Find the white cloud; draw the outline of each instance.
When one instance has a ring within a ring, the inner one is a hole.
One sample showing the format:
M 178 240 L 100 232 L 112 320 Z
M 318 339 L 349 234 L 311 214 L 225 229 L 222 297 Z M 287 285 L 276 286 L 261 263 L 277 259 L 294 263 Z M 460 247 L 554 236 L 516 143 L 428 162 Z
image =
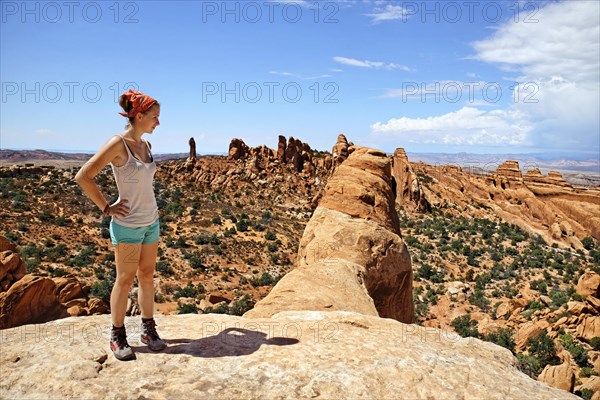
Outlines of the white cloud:
M 390 70 L 395 69 L 399 69 L 408 72 L 412 70 L 407 66 L 393 63 L 387 63 L 378 61 L 360 60 L 350 58 L 335 56 L 334 61 L 344 65 L 346 65 L 364 68 L 377 69 L 386 69 Z
M 600 19 L 600 3 L 595 1 L 563 1 L 547 3 L 535 14 L 536 23 L 526 22 L 523 17 L 517 22 L 511 20 L 501 25 L 489 38 L 471 43 L 476 52 L 474 59 L 497 65 L 500 70 L 509 72 L 516 77 L 508 79 L 516 83 L 511 104 L 506 109 L 482 110 L 479 103 L 474 102 L 454 112 L 425 118 L 412 118 L 404 117 L 376 123 L 371 126 L 373 134 L 380 136 L 394 136 L 411 143 L 451 144 L 465 146 L 483 146 L 492 145 L 536 149 L 550 149 L 570 152 L 577 151 L 599 153 L 600 114 Z M 399 97 L 408 95 L 405 89 L 389 89 L 384 96 L 389 97 Z
M 525 22 L 524 18 L 517 23 L 511 22 L 501 26 L 492 37 L 472 44 L 477 53 L 475 58 L 482 61 L 499 64 L 521 70 L 529 78 L 538 78 L 556 76 L 567 76 L 574 81 L 590 81 L 597 82 L 600 68 L 600 48 L 599 44 L 600 30 L 599 17 L 600 3 L 595 1 L 564 1 L 550 4 L 538 10 L 535 16 L 538 22 Z
M 524 114 L 534 127 L 530 137 L 537 144 L 544 147 L 554 147 L 572 150 L 598 150 L 598 136 L 600 129 L 600 55 L 600 3 L 593 1 L 566 1 L 557 3 L 551 3 L 540 9 L 536 14 L 537 23 L 509 23 L 500 27 L 491 38 L 473 43 L 473 47 L 477 52 L 475 58 L 483 62 L 495 63 L 504 70 L 510 70 L 519 74 L 516 80 L 521 83 L 514 90 L 513 108 Z
M 416 82 L 406 81 L 402 83 L 402 88 L 392 88 L 386 89 L 382 97 L 385 98 L 400 98 L 404 101 L 413 100 L 419 100 L 424 103 L 428 101 L 450 103 L 474 102 L 480 99 L 483 94 L 489 92 L 489 98 L 499 97 L 496 101 L 501 97 L 501 88 L 495 83 L 479 81 L 468 82 L 455 80 L 445 80 L 434 82 Z
M 314 80 L 321 79 L 330 78 L 333 76 L 329 74 L 325 74 L 310 76 L 304 76 L 300 74 L 289 72 L 283 72 L 271 70 L 268 74 L 283 76 L 290 77 L 294 77 L 305 80 Z
M 320 79 L 331 78 L 332 76 L 333 75 L 325 74 L 321 74 L 323 75 L 311 76 L 310 76 L 302 78 L 302 79 L 307 80 L 315 80 Z
M 523 145 L 528 144 L 527 135 L 531 128 L 518 112 L 507 112 L 503 110 L 483 111 L 473 107 L 463 107 L 457 111 L 434 117 L 420 118 L 409 118 L 405 117 L 389 120 L 385 123 L 379 122 L 371 125 L 372 132 L 378 136 L 388 136 L 392 135 L 404 142 L 419 144 L 430 144 L 478 146 L 486 146 Z
M 365 14 L 372 18 L 372 22 L 376 23 L 384 21 L 399 20 L 405 21 L 408 17 L 409 13 L 408 13 L 407 9 L 401 6 L 387 4 L 385 7 L 376 7 L 371 14 Z
M 269 70 L 269 74 L 275 75 L 288 76 L 294 76 L 295 74 L 288 72 L 270 71 Z

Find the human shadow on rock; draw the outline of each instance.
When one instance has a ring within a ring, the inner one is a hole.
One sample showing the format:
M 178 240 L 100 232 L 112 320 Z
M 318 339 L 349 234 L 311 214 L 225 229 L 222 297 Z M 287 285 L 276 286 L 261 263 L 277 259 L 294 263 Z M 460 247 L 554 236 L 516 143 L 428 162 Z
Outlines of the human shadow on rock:
M 219 333 L 219 334 L 197 339 L 165 339 L 167 346 L 164 350 L 155 353 L 146 346 L 131 346 L 136 353 L 149 353 L 186 354 L 198 357 L 215 358 L 220 357 L 249 355 L 255 352 L 263 345 L 269 345 L 284 346 L 296 344 L 300 341 L 294 338 L 280 337 L 274 337 L 267 339 L 267 333 L 239 328 L 227 328 Z

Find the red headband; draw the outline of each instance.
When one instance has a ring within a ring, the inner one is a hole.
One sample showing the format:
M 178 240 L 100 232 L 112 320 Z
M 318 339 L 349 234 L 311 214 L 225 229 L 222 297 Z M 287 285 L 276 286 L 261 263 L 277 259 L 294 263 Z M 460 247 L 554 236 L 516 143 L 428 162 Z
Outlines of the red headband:
M 127 118 L 133 118 L 139 113 L 144 113 L 155 104 L 158 102 L 149 96 L 137 91 L 131 89 L 124 94 L 132 104 L 131 110 L 127 113 L 120 112 L 119 114 Z

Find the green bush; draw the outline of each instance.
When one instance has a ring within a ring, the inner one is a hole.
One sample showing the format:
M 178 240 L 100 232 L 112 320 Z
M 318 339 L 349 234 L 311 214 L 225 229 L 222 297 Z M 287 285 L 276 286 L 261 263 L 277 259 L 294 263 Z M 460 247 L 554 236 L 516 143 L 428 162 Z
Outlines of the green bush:
M 559 336 L 559 341 L 567 351 L 571 353 L 576 363 L 581 367 L 589 367 L 589 358 L 587 350 L 581 345 L 574 342 L 574 338 L 569 334 L 564 334 Z
M 265 239 L 271 241 L 273 241 L 277 239 L 275 232 L 269 231 L 265 234 Z
M 267 272 L 265 272 L 259 277 L 261 278 L 252 278 L 250 282 L 254 286 L 267 286 L 272 285 L 278 281 L 278 279 L 276 279 L 271 275 Z
M 458 334 L 463 337 L 480 337 L 480 333 L 478 332 L 477 327 L 478 321 L 472 320 L 469 314 L 468 314 L 455 318 L 451 323 L 451 325 Z
M 515 348 L 514 331 L 509 328 L 503 328 L 494 332 L 488 333 L 490 334 L 484 336 L 484 340 L 491 342 L 508 349 L 515 355 Z
M 156 271 L 165 276 L 169 276 L 174 274 L 174 271 L 170 266 L 168 262 L 164 260 L 161 260 L 157 262 L 156 267 Z
M 579 376 L 583 378 L 589 378 L 589 377 L 594 375 L 598 375 L 598 374 L 593 368 L 589 367 L 582 367 L 580 371 L 580 372 Z
M 568 294 L 562 291 L 558 290 L 552 290 L 549 295 L 552 301 L 553 306 L 557 308 L 568 302 L 569 298 Z
M 177 309 L 179 314 L 197 313 L 198 309 L 196 305 L 192 303 L 181 303 L 183 304 L 178 304 L 178 308 Z
M 486 312 L 489 310 L 490 306 L 490 301 L 487 299 L 484 291 L 479 289 L 475 289 L 475 290 L 468 300 L 470 303 L 478 307 L 483 311 Z
M 101 299 L 106 302 L 110 302 L 110 296 L 114 283 L 114 279 L 110 275 L 102 279 L 92 285 L 90 291 L 91 296 Z
M 533 356 L 522 353 L 518 353 L 517 356 L 518 363 L 517 367 L 520 371 L 524 373 L 533 379 L 536 380 L 543 368 L 541 361 L 537 358 Z
M 540 368 L 536 375 L 536 377 L 547 364 L 556 365 L 560 363 L 560 359 L 558 358 L 555 345 L 552 339 L 548 335 L 546 331 L 543 331 L 541 335 L 534 339 L 530 338 L 527 343 L 528 345 L 527 349 L 529 354 L 540 361 Z
M 580 391 L 575 391 L 574 394 L 579 396 L 584 400 L 591 400 L 594 393 L 594 391 L 590 389 L 583 389 Z
M 244 232 L 248 230 L 249 225 L 247 220 L 246 219 L 242 219 L 236 223 L 236 227 L 239 232 Z
M 72 262 L 74 266 L 79 267 L 92 266 L 93 262 L 92 256 L 95 256 L 96 252 L 95 250 L 95 246 L 91 245 L 84 248 L 73 258 Z
M 205 293 L 205 287 L 200 283 L 195 287 L 192 282 L 188 282 L 188 284 L 184 287 L 180 287 L 174 290 L 174 299 L 178 299 L 182 297 L 190 298 L 194 298 L 200 294 Z
M 582 239 L 581 242 L 586 250 L 591 250 L 595 247 L 594 245 L 594 241 L 592 237 L 586 237 Z
M 590 341 L 590 344 L 593 349 L 594 350 L 599 351 L 600 349 L 600 337 L 596 336 L 597 337 L 593 337 Z
M 199 245 L 205 245 L 209 243 L 210 243 L 210 236 L 206 234 L 203 234 L 199 235 L 194 238 L 194 242 Z
M 278 247 L 276 243 L 269 243 L 267 246 L 267 248 L 269 252 L 273 252 L 277 251 Z

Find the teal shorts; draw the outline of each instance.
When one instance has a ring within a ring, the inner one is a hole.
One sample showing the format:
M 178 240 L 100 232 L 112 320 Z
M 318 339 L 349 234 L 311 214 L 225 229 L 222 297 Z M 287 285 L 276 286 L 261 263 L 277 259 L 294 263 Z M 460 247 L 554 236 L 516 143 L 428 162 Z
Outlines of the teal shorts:
M 117 243 L 144 244 L 152 244 L 159 241 L 160 221 L 157 219 L 153 224 L 142 227 L 134 227 L 136 228 L 122 226 L 111 220 L 110 225 L 110 233 L 112 244 L 117 246 Z

